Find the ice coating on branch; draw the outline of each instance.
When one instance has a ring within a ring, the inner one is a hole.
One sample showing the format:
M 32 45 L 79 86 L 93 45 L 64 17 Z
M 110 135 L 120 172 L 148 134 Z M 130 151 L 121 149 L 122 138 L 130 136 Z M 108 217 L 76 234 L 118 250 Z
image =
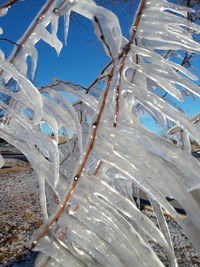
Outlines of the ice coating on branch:
M 31 68 L 32 78 L 34 77 L 37 65 L 37 61 L 38 57 L 37 50 L 35 46 L 40 40 L 44 41 L 55 49 L 58 54 L 59 54 L 63 46 L 61 41 L 57 38 L 58 23 L 59 17 L 53 11 L 58 1 L 54 1 L 49 8 L 43 17 L 39 15 L 45 8 L 46 4 L 42 7 L 39 13 L 37 14 L 35 19 L 21 38 L 16 42 L 19 43 L 23 42 L 23 46 L 19 48 L 21 49 L 15 54 L 18 48 L 14 48 L 9 58 L 11 60 L 14 56 L 14 60 L 13 65 L 25 76 L 27 75 L 27 71 L 29 67 L 27 64 L 27 57 L 30 56 L 31 58 L 32 64 Z M 51 25 L 51 33 L 46 29 L 48 25 Z M 34 30 L 31 29 L 34 28 Z M 38 17 L 39 16 L 39 20 Z
M 126 221 L 122 215 L 124 211 L 123 207 L 126 205 L 130 211 L 133 207 L 132 203 L 121 196 L 96 178 L 94 177 L 84 177 L 80 185 L 79 185 L 77 193 L 73 195 L 73 201 L 83 203 L 77 207 L 70 206 L 68 211 L 59 218 L 58 224 L 64 228 L 57 227 L 55 228 L 54 235 L 58 237 L 62 234 L 62 228 L 68 229 L 67 234 L 62 238 L 63 249 L 65 248 L 81 261 L 82 265 L 93 265 L 95 260 L 95 266 L 115 263 L 119 266 L 124 266 L 124 264 L 131 267 L 131 264 L 145 266 L 146 259 L 148 258 L 149 266 L 163 266 L 155 254 L 151 252 L 148 246 L 146 246 L 141 237 L 137 234 L 132 226 Z M 152 236 L 157 235 L 159 240 L 167 246 L 156 228 L 143 214 L 143 217 L 136 208 L 135 211 L 140 216 L 134 216 L 125 212 L 125 214 L 136 220 L 148 223 L 151 230 Z M 49 255 L 52 253 L 52 237 L 48 236 L 49 246 L 41 245 L 41 240 L 39 245 L 42 251 Z M 59 245 L 54 247 L 54 259 L 60 262 L 61 247 Z M 109 199 L 109 191 L 115 195 L 115 200 L 112 198 L 113 205 L 110 204 Z M 145 256 L 141 257 L 142 250 L 145 249 L 146 253 Z M 120 213 L 116 210 L 114 205 L 117 205 L 120 210 Z M 118 235 L 114 235 L 116 231 L 118 231 Z M 95 193 L 93 192 L 93 188 L 95 188 Z M 87 195 L 84 194 L 87 189 Z M 132 245 L 137 242 L 136 246 Z M 82 236 L 86 236 L 83 240 Z M 88 208 L 91 211 L 88 213 Z
M 59 17 L 55 15 L 53 16 L 52 16 L 51 20 L 47 21 L 46 24 L 47 24 L 46 26 L 51 23 L 51 34 L 45 27 L 39 30 L 41 31 L 36 35 L 38 35 L 37 39 L 39 37 L 44 41 L 50 45 L 55 48 L 56 52 L 59 54 L 62 48 L 62 43 L 57 37 L 58 21 Z
M 183 67 L 178 64 L 169 61 L 164 58 L 156 53 L 147 50 L 133 45 L 131 51 L 133 54 L 130 53 L 130 62 L 124 70 L 124 75 L 126 78 L 126 73 L 132 69 L 136 69 L 140 73 L 141 73 L 156 83 L 156 85 L 160 87 L 173 96 L 179 100 L 183 101 L 183 97 L 181 91 L 175 85 L 180 85 L 184 88 L 199 96 L 200 95 L 200 91 L 199 87 L 190 80 L 188 78 L 195 80 L 198 79 L 193 74 Z M 134 55 L 136 54 L 140 56 L 140 63 L 136 64 L 134 61 Z M 184 74 L 187 78 L 186 78 L 181 74 Z
M 0 58 L 4 60 L 5 58 L 5 56 L 2 50 L 0 48 Z
M 171 13 L 166 11 L 170 10 L 182 15 L 185 17 L 187 16 L 187 12 L 191 12 L 192 9 L 185 7 L 180 7 L 177 5 L 161 0 L 149 0 L 147 3 L 141 18 L 139 25 L 137 29 L 137 38 L 141 39 L 141 44 L 153 50 L 156 46 L 157 49 L 174 50 L 185 49 L 191 51 L 199 51 L 199 44 L 193 40 L 191 33 L 187 29 L 187 27 L 199 33 L 200 29 L 199 25 L 190 22 L 184 18 Z M 158 19 L 155 23 L 155 16 Z M 163 22 L 161 23 L 157 23 L 158 20 Z
M 165 101 L 154 94 L 150 92 L 144 92 L 146 91 L 141 88 L 140 90 L 138 87 L 139 86 L 129 85 L 128 89 L 124 91 L 127 92 L 133 93 L 135 97 L 141 104 L 145 106 L 146 104 L 150 105 L 152 109 L 154 109 L 159 112 L 164 114 L 166 117 L 175 122 L 179 127 L 187 132 L 189 132 L 199 143 L 200 141 L 200 134 L 198 130 L 196 128 L 188 119 L 185 115 L 178 111 L 167 105 Z
M 40 120 L 42 116 L 42 112 L 43 105 L 42 101 L 41 96 L 36 87 L 28 80 L 22 75 L 20 74 L 16 68 L 12 65 L 3 60 L 1 60 L 0 63 L 0 67 L 3 71 L 4 69 L 3 76 L 3 77 L 11 76 L 20 86 L 24 94 L 25 97 L 26 95 L 27 100 L 31 105 L 32 110 L 34 110 L 34 123 L 37 124 Z
M 131 122 L 130 126 L 128 120 L 122 123 L 127 125 L 120 128 L 124 128 L 122 131 L 126 133 L 128 137 L 132 139 L 135 143 L 141 146 L 141 148 L 153 153 L 176 165 L 176 167 L 187 176 L 192 178 L 190 179 L 183 179 L 184 184 L 186 188 L 190 191 L 194 189 L 199 187 L 200 179 L 199 175 L 200 167 L 196 160 L 190 154 L 186 153 L 172 144 L 167 140 L 160 137 L 155 136 L 155 134 L 149 132 L 143 127 L 141 125 L 132 115 L 131 118 L 132 124 Z M 141 134 L 143 138 L 141 141 Z M 156 145 L 156 143 L 159 144 L 160 145 Z M 134 135 L 134 140 L 133 138 Z
M 199 215 L 199 207 L 192 197 L 185 191 L 185 187 L 183 183 L 184 178 L 184 174 L 182 174 L 170 163 L 157 156 L 152 154 L 148 156 L 148 153 L 133 144 L 126 139 L 126 140 L 121 147 L 116 143 L 114 144 L 112 139 L 116 136 L 113 130 L 106 145 L 106 151 L 105 147 L 100 150 L 98 141 L 95 148 L 97 154 L 101 154 L 106 162 L 113 163 L 112 166 L 119 169 L 136 182 L 151 198 L 159 200 L 162 206 L 171 213 L 172 217 L 176 219 L 187 233 L 198 250 L 199 244 L 199 224 L 198 219 Z M 187 220 L 180 220 L 174 212 L 164 197 L 171 195 L 183 205 L 188 217 Z M 167 184 L 164 188 L 161 179 Z M 120 136 L 119 131 L 117 135 L 119 141 Z M 195 210 L 190 210 L 192 205 Z
M 173 127 L 169 129 L 168 133 L 172 135 L 180 132 L 181 131 L 180 127 L 179 127 L 176 125 L 174 126 Z M 193 116 L 190 120 L 193 124 L 198 124 L 200 121 L 200 113 L 198 112 L 197 114 Z
M 64 92 L 68 93 L 77 98 L 83 102 L 95 111 L 97 110 L 98 102 L 94 97 L 88 94 L 86 94 L 82 91 L 86 91 L 84 90 L 86 89 L 78 85 L 71 83 L 64 82 L 60 80 L 55 80 L 55 82 L 48 87 L 48 86 L 41 90 L 49 92 L 47 91 L 55 90 L 59 92 Z
M 77 136 L 79 147 L 80 154 L 84 153 L 83 152 L 82 133 L 81 125 L 78 116 L 73 107 L 73 106 L 70 101 L 63 97 L 63 96 L 56 93 L 55 96 L 56 101 L 57 99 L 58 104 L 63 105 L 63 109 L 67 109 L 70 115 L 71 115 L 71 119 L 72 119 L 75 125 L 75 128 L 73 132 L 77 134 Z M 64 123 L 63 125 L 65 125 Z
M 0 17 L 5 16 L 7 13 L 8 12 L 8 8 L 1 8 L 0 11 Z
M 94 24 L 95 32 L 100 41 L 102 41 L 103 44 L 106 52 L 110 57 L 115 58 L 117 57 L 120 51 L 122 44 L 122 35 L 121 30 L 118 19 L 117 18 L 112 12 L 102 7 L 97 6 L 94 2 L 90 0 L 91 1 L 78 1 L 76 5 L 72 8 L 73 10 L 74 11 L 88 18 L 93 20 Z
M 53 258 L 53 263 L 56 265 L 53 265 L 53 266 L 65 266 L 66 262 L 71 266 L 78 267 L 82 267 L 83 265 L 78 258 L 77 258 L 64 247 L 63 246 L 58 240 L 54 239 L 47 235 L 38 242 L 38 247 L 40 248 L 41 252 L 45 253 L 48 256 Z M 52 265 L 51 265 L 47 265 L 51 267 Z M 50 260 L 50 264 L 51 264 L 51 262 Z

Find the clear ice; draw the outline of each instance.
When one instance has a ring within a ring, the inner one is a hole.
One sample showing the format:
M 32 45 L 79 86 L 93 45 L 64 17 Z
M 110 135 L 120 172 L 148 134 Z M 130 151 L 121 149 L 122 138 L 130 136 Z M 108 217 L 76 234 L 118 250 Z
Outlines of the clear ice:
M 0 90 L 6 100 L 1 100 L 0 136 L 25 154 L 38 176 L 40 187 L 40 200 L 46 226 L 51 221 L 62 206 L 72 182 L 89 149 L 93 132 L 97 129 L 94 141 L 76 186 L 65 208 L 54 224 L 38 241 L 35 249 L 41 252 L 36 261 L 35 266 L 66 266 L 66 261 L 69 266 L 164 266 L 148 243 L 152 240 L 162 246 L 168 255 L 170 266 L 177 266 L 170 235 L 162 212 L 164 208 L 177 221 L 198 251 L 200 250 L 200 209 L 199 204 L 191 193 L 200 189 L 200 164 L 191 154 L 190 138 L 200 143 L 199 114 L 190 119 L 178 105 L 178 101 L 184 101 L 186 95 L 200 96 L 200 89 L 193 81 L 197 81 L 196 76 L 184 67 L 172 62 L 171 57 L 180 56 L 179 50 L 198 53 L 200 44 L 194 41 L 190 30 L 200 33 L 200 26 L 190 22 L 186 18 L 191 9 L 173 4 L 163 0 L 147 0 L 137 28 L 135 39 L 131 44 L 124 38 L 117 18 L 111 11 L 99 6 L 93 0 L 78 0 L 66 1 L 58 8 L 61 1 L 56 0 L 51 5 L 10 65 L 9 60 L 16 54 L 16 48 L 6 60 L 1 50 L 0 65 L 1 72 Z M 113 62 L 100 76 L 88 91 L 84 87 L 57 79 L 51 84 L 38 89 L 26 76 L 30 67 L 27 63 L 27 57 L 31 56 L 32 64 L 31 69 L 33 78 L 37 67 L 38 54 L 36 44 L 42 40 L 54 48 L 59 55 L 63 45 L 57 35 L 60 16 L 64 16 L 64 37 L 66 41 L 69 25 L 71 12 L 76 12 L 92 21 L 95 33 Z M 158 229 L 137 207 L 140 190 L 146 193 L 151 202 L 159 224 Z M 141 112 L 147 112 L 162 128 L 170 139 L 165 139 L 146 129 L 140 121 Z M 50 212 L 47 208 L 47 199 L 45 187 L 48 183 L 56 197 L 58 207 Z M 184 220 L 165 198 L 172 197 L 185 208 L 187 216 Z M 119 105 L 116 128 L 112 125 L 116 114 L 116 97 L 119 88 Z M 52 137 L 47 136 L 41 129 L 45 123 L 52 131 Z M 63 96 L 63 91 L 77 100 L 72 103 Z M 35 19 L 18 42 L 22 41 L 36 21 Z M 110 82 L 104 109 L 99 113 L 104 104 L 104 93 Z M 60 131 L 66 140 L 59 144 Z M 127 53 L 121 73 L 123 53 Z M 158 88 L 167 96 L 162 98 L 158 92 Z M 174 127 L 169 130 L 168 121 L 173 122 Z M 7 10 L 0 10 L 0 16 L 6 15 Z M 0 155 L 0 166 L 3 167 L 3 159 Z M 51 32 L 47 30 L 47 25 L 51 25 Z M 137 198 L 136 203 L 133 197 L 133 191 Z M 172 138 L 177 141 L 177 145 L 172 142 Z M 96 123 L 100 113 L 100 121 Z

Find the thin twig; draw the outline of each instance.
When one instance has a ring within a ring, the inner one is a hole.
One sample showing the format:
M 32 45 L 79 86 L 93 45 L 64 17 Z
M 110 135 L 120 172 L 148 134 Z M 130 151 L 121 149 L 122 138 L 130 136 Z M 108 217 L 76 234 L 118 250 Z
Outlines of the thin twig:
M 104 35 L 103 30 L 99 21 L 97 17 L 95 15 L 94 17 L 94 21 L 97 25 L 99 29 L 100 33 L 100 36 L 99 36 L 102 41 L 107 49 L 111 58 L 112 58 L 113 62 L 114 62 L 113 56 L 109 45 L 108 44 Z
M 132 29 L 131 37 L 130 40 L 126 46 L 124 47 L 122 55 L 121 54 L 122 59 L 121 64 L 118 70 L 119 76 L 119 80 L 118 84 L 116 88 L 116 95 L 115 99 L 116 103 L 115 110 L 115 115 L 114 119 L 113 126 L 116 127 L 118 118 L 119 108 L 120 93 L 120 89 L 122 77 L 122 73 L 125 63 L 126 59 L 136 36 L 137 29 L 141 18 L 141 16 L 145 7 L 145 4 L 146 0 L 142 0 L 140 6 L 134 25 Z
M 56 83 L 52 83 L 44 86 L 38 87 L 38 90 L 42 90 L 48 88 L 52 88 L 60 84 L 71 85 L 77 87 L 79 87 L 83 90 L 87 91 L 87 88 L 84 87 L 78 84 L 73 83 L 68 81 L 58 80 L 56 80 Z
M 200 14 L 200 9 L 199 9 L 196 14 L 194 18 L 192 19 L 191 17 L 191 21 L 194 22 L 199 18 Z
M 95 177 L 99 171 L 99 170 L 101 167 L 103 162 L 101 161 L 99 161 L 97 165 L 93 174 Z
M 191 122 L 194 124 L 198 123 L 200 120 L 200 116 L 198 117 L 193 121 Z M 172 135 L 174 135 L 181 132 L 183 130 L 181 129 L 174 132 L 169 133 Z
M 74 145 L 72 150 L 71 153 L 70 153 L 66 156 L 65 156 L 63 160 L 62 158 L 62 161 L 60 163 L 61 166 L 65 160 L 66 161 L 71 154 L 72 153 L 73 153 L 76 146 L 76 142 L 74 142 Z
M 88 94 L 91 88 L 97 83 L 101 80 L 107 77 L 109 75 L 106 74 L 104 75 L 98 76 L 86 89 L 86 94 Z
M 60 241 L 64 242 L 64 239 L 68 231 L 68 228 L 65 228 L 62 232 L 59 238 Z
M 83 90 L 87 92 L 85 93 L 88 94 L 91 88 L 99 81 L 107 77 L 109 75 L 105 74 L 106 75 L 99 74 L 101 75 L 97 77 L 87 88 L 81 85 L 73 83 L 73 82 L 66 81 L 60 80 L 56 80 L 56 83 L 47 84 L 47 85 L 36 88 L 39 90 L 42 90 L 48 88 L 52 88 L 60 84 L 71 85 L 75 87 L 81 87 L 79 88 Z M 107 64 L 106 69 L 108 66 Z M 110 64 L 109 65 L 110 67 Z
M 113 64 L 113 61 L 110 61 L 102 70 L 100 74 L 100 75 L 104 75 L 103 74 L 107 69 L 107 68 Z
M 87 148 L 82 161 L 78 169 L 74 178 L 74 180 L 80 179 L 79 178 L 82 172 L 88 158 L 91 150 L 92 150 L 94 143 L 97 132 L 97 129 L 99 125 L 101 118 L 105 105 L 108 93 L 110 86 L 114 71 L 114 68 L 112 68 L 112 69 L 110 72 L 107 83 L 103 96 L 103 99 L 98 113 L 97 117 L 92 126 L 93 126 L 93 129 L 91 134 L 90 141 Z
M 17 46 L 19 46 L 19 44 L 9 39 L 5 38 L 0 38 L 1 41 L 6 41 Z
M 184 141 L 183 130 L 180 131 L 181 139 L 181 149 L 184 150 Z
M 9 1 L 0 6 L 0 9 L 6 8 L 11 6 L 17 2 L 21 0 L 9 0 Z

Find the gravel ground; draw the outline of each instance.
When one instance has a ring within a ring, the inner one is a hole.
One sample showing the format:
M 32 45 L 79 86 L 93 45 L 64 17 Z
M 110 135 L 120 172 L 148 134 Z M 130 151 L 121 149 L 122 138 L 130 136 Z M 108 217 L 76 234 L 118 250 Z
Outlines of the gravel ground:
M 0 266 L 33 266 L 31 260 L 36 253 L 29 253 L 26 247 L 33 233 L 42 223 L 42 215 L 40 211 L 40 207 L 38 198 L 39 194 L 38 185 L 33 170 L 29 169 L 29 170 L 17 173 L 12 170 L 11 172 L 5 172 L 5 168 L 0 174 Z M 13 261 L 27 253 L 30 254 L 28 255 L 23 265 L 23 261 L 18 265 L 14 265 Z M 17 165 L 24 164 L 18 161 L 16 161 Z M 8 163 L 12 166 L 12 160 Z
M 28 251 L 26 247 L 27 247 L 33 233 L 42 223 L 42 216 L 39 203 L 39 193 L 38 184 L 33 170 L 27 165 L 19 161 L 8 160 L 10 161 L 5 163 L 13 170 L 6 169 L 0 170 L 0 267 L 33 267 L 35 258 L 37 253 Z M 171 234 L 176 256 L 180 267 L 200 267 L 200 255 L 197 254 L 189 241 L 184 234 L 180 226 L 168 216 L 167 221 Z M 167 256 L 163 250 L 152 242 L 151 246 L 153 247 L 165 266 L 169 266 Z M 156 219 L 152 211 L 144 210 L 144 212 L 156 225 Z M 23 167 L 19 173 L 19 166 Z M 16 168 L 17 172 L 12 168 Z
M 172 239 L 175 254 L 177 259 L 178 265 L 180 267 L 200 267 L 200 255 L 196 253 L 196 252 L 192 245 L 188 239 L 185 235 L 182 229 L 170 216 L 166 216 L 165 218 L 166 218 L 169 229 Z M 169 266 L 170 267 L 168 261 L 167 256 L 163 249 L 161 248 L 156 244 L 152 243 L 151 245 L 154 249 L 158 256 L 164 264 L 165 266 Z M 152 211 L 144 210 L 143 212 L 157 225 L 156 217 Z

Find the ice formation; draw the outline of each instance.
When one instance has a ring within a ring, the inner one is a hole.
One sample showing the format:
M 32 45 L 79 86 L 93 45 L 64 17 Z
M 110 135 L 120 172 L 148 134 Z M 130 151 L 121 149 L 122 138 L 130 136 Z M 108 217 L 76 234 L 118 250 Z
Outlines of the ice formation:
M 166 209 L 181 226 L 198 251 L 200 247 L 200 213 L 199 204 L 190 192 L 200 189 L 200 164 L 190 153 L 190 137 L 200 143 L 200 133 L 197 125 L 199 114 L 190 120 L 178 105 L 169 96 L 183 102 L 186 95 L 200 95 L 200 90 L 191 80 L 198 80 L 190 71 L 170 60 L 181 51 L 199 52 L 200 44 L 194 41 L 189 29 L 200 33 L 200 27 L 186 19 L 187 14 L 191 9 L 173 4 L 163 0 L 142 0 L 130 31 L 131 43 L 123 37 L 117 17 L 110 11 L 97 5 L 91 0 L 50 1 L 49 0 L 38 14 L 40 21 L 34 20 L 22 38 L 18 42 L 24 43 L 19 50 L 15 49 L 7 60 L 2 56 L 0 61 L 1 75 L 1 93 L 7 96 L 8 101 L 1 101 L 2 115 L 0 125 L 0 136 L 19 149 L 26 155 L 38 176 L 41 193 L 41 205 L 46 222 L 33 237 L 33 244 L 41 253 L 36 262 L 36 266 L 67 266 L 94 266 L 164 266 L 148 243 L 152 240 L 162 246 L 168 254 L 171 267 L 177 265 L 169 232 L 161 209 Z M 59 16 L 65 16 L 65 39 L 67 35 L 71 11 L 76 12 L 92 20 L 97 37 L 103 44 L 105 51 L 112 61 L 103 71 L 89 89 L 67 82 L 57 80 L 39 90 L 26 78 L 28 68 L 27 57 L 32 56 L 32 77 L 36 71 L 38 52 L 35 46 L 39 40 L 43 40 L 60 52 L 62 48 L 62 43 L 57 36 Z M 140 114 L 141 110 L 149 113 L 161 126 L 164 130 L 169 130 L 166 122 L 171 121 L 175 126 L 168 132 L 183 133 L 182 148 L 148 130 L 140 123 Z M 145 192 L 150 200 L 158 219 L 159 229 L 138 209 L 132 195 L 134 190 L 139 199 L 139 190 Z M 45 191 L 46 182 L 50 185 L 59 203 L 55 211 L 48 212 Z M 184 207 L 188 217 L 182 219 L 166 199 L 170 196 Z M 40 130 L 45 122 L 52 129 L 53 139 Z M 79 100 L 73 103 L 62 96 L 61 92 L 66 92 Z M 59 130 L 63 133 L 66 141 L 59 145 Z M 158 89 L 167 94 L 166 98 L 162 97 L 158 93 Z M 104 82 L 104 91 L 98 84 Z M 51 24 L 51 34 L 46 28 Z M 11 80 L 15 90 L 10 88 Z M 1 167 L 4 162 L 0 159 Z

